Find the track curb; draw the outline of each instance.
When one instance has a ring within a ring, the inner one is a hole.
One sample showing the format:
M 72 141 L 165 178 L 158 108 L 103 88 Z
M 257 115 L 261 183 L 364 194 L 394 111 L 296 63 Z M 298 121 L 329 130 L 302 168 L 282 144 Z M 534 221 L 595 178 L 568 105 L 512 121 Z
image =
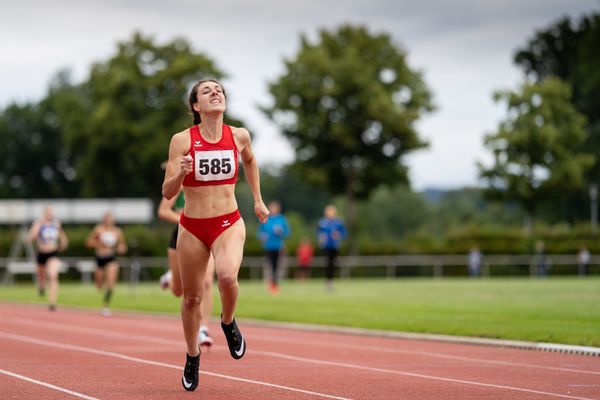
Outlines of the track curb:
M 375 330 L 359 328 L 336 326 L 330 326 L 298 323 L 267 321 L 243 318 L 239 320 L 249 324 L 257 326 L 266 326 L 274 328 L 289 329 L 304 331 L 361 335 L 376 337 L 412 340 L 423 340 L 495 347 L 507 348 L 524 350 L 554 352 L 581 355 L 600 357 L 600 347 L 584 346 L 550 343 L 520 341 L 500 339 L 436 334 Z

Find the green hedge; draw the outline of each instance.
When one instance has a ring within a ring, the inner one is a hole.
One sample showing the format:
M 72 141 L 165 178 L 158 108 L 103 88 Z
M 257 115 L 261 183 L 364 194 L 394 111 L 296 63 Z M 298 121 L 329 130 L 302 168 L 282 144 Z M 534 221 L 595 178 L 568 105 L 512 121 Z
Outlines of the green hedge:
M 574 254 L 584 244 L 593 254 L 600 254 L 600 240 L 590 232 L 589 226 L 585 225 L 571 227 L 562 225 L 555 226 L 536 226 L 530 236 L 522 228 L 494 226 L 490 227 L 468 226 L 447 229 L 444 235 L 435 235 L 425 232 L 417 232 L 408 234 L 401 238 L 390 238 L 380 239 L 358 236 L 357 243 L 359 253 L 365 255 L 394 254 L 466 254 L 473 245 L 477 244 L 484 254 L 530 254 L 534 252 L 536 241 L 543 240 L 547 254 Z M 173 228 L 168 224 L 159 223 L 151 225 L 129 225 L 122 227 L 129 246 L 129 255 L 152 256 L 164 256 Z M 85 240 L 92 227 L 93 226 L 66 226 L 65 230 L 69 238 L 70 244 L 64 256 L 88 256 L 92 254 L 92 250 L 84 246 Z M 314 240 L 314 227 L 303 224 L 300 218 L 291 216 L 292 235 L 287 242 L 288 254 L 294 254 L 297 245 L 302 237 L 306 236 Z M 249 220 L 247 224 L 247 237 L 245 247 L 245 255 L 263 255 L 263 250 L 256 234 L 257 225 Z M 6 257 L 9 253 L 10 247 L 17 233 L 17 227 L 0 227 L 0 257 Z M 348 252 L 347 244 L 341 250 L 342 255 Z
M 549 226 L 545 225 L 535 226 L 530 234 L 520 227 L 486 227 L 468 226 L 449 230 L 446 234 L 446 248 L 449 253 L 465 253 L 472 245 L 477 244 L 484 253 L 491 254 L 532 254 L 535 250 L 535 246 L 538 241 L 543 241 L 547 254 L 565 254 L 576 253 L 583 244 L 593 253 L 600 253 L 600 242 L 597 235 L 592 234 L 589 224 L 576 226 L 558 225 Z
M 164 256 L 169 239 L 172 231 L 172 227 L 160 224 L 155 226 L 141 225 L 129 225 L 123 227 L 124 234 L 129 247 L 128 255 L 137 254 L 141 256 Z M 93 255 L 93 250 L 85 246 L 85 241 L 93 226 L 77 225 L 79 226 L 65 226 L 64 229 L 69 241 L 69 246 L 63 254 L 67 256 L 79 257 Z M 17 235 L 18 230 L 15 226 L 10 228 L 4 228 L 0 230 L 0 256 L 5 257 L 9 254 L 10 248 Z

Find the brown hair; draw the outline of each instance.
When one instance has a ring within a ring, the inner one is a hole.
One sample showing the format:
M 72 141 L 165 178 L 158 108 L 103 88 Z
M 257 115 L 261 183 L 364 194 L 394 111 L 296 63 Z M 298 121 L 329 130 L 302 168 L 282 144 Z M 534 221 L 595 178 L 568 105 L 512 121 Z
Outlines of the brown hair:
M 201 118 L 199 112 L 195 111 L 193 106 L 197 101 L 197 93 L 198 89 L 203 83 L 208 82 L 213 82 L 218 84 L 222 89 L 224 97 L 227 97 L 224 86 L 217 80 L 213 78 L 209 78 L 201 80 L 192 87 L 189 97 L 189 102 L 190 110 L 192 114 L 193 118 L 193 125 L 197 125 L 201 123 Z

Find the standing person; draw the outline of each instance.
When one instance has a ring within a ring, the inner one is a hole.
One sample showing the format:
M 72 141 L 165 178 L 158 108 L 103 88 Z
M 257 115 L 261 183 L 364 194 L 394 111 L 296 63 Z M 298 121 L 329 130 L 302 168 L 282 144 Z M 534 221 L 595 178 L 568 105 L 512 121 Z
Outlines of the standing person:
M 480 275 L 481 264 L 482 260 L 482 255 L 479 247 L 475 245 L 470 250 L 468 255 L 469 275 L 471 277 L 476 277 Z
M 269 218 L 266 222 L 259 225 L 258 236 L 261 241 L 266 252 L 271 269 L 270 290 L 273 295 L 279 291 L 278 281 L 279 267 L 281 254 L 284 247 L 284 239 L 288 237 L 290 233 L 289 225 L 285 216 L 281 212 L 281 204 L 277 201 L 271 201 L 268 206 L 269 212 Z
M 189 104 L 193 117 L 193 126 L 172 136 L 169 148 L 169 157 L 162 189 L 164 198 L 170 199 L 176 195 L 182 185 L 185 198 L 184 210 L 180 218 L 177 242 L 177 250 L 183 294 L 181 317 L 187 348 L 186 360 L 181 383 L 187 391 L 195 390 L 198 384 L 198 374 L 200 359 L 200 350 L 197 335 L 202 315 L 200 304 L 204 295 L 204 281 L 211 253 L 214 258 L 222 307 L 221 324 L 232 358 L 239 359 L 245 354 L 246 344 L 234 318 L 239 289 L 237 278 L 242 259 L 246 233 L 244 222 L 239 212 L 234 192 L 238 174 L 238 155 L 242 160 L 245 173 L 254 201 L 254 211 L 260 222 L 266 222 L 269 214 L 261 196 L 258 164 L 252 151 L 250 134 L 246 129 L 228 126 L 223 121 L 227 98 L 223 86 L 216 80 L 209 79 L 200 81 L 192 88 L 189 98 Z
M 35 242 L 37 253 L 37 281 L 39 296 L 45 295 L 46 281 L 46 276 L 49 280 L 48 303 L 48 307 L 50 311 L 55 311 L 59 288 L 59 273 L 61 262 L 58 257 L 58 253 L 64 251 L 68 245 L 68 239 L 58 218 L 54 217 L 52 208 L 48 205 L 43 211 L 42 216 L 32 224 L 27 236 L 29 242 Z
M 301 241 L 296 250 L 296 254 L 298 266 L 297 279 L 304 280 L 310 277 L 310 270 L 309 270 L 314 254 L 314 249 L 312 244 L 307 237 L 303 237 Z
M 337 216 L 337 208 L 333 205 L 327 205 L 324 210 L 324 217 L 318 222 L 318 239 L 320 248 L 324 250 L 327 259 L 326 272 L 326 291 L 332 291 L 333 287 L 332 284 L 336 266 L 335 263 L 341 242 L 346 236 L 346 229 L 343 223 Z
M 583 276 L 587 275 L 588 271 L 588 267 L 591 260 L 591 255 L 588 249 L 583 245 L 580 248 L 577 256 L 578 260 L 578 272 L 579 276 Z
M 85 243 L 89 247 L 95 249 L 96 269 L 94 272 L 94 277 L 96 286 L 100 291 L 104 288 L 103 305 L 101 312 L 103 316 L 110 316 L 110 311 L 109 307 L 113 292 L 114 286 L 118 278 L 119 265 L 116 259 L 116 254 L 123 254 L 127 251 L 127 247 L 122 230 L 115 223 L 113 216 L 110 212 L 106 212 L 103 217 L 101 222 L 95 226 L 88 236 Z
M 162 198 L 158 210 L 158 215 L 160 219 L 171 223 L 176 224 L 169 243 L 167 250 L 169 269 L 166 273 L 161 276 L 160 283 L 163 289 L 170 288 L 173 294 L 177 297 L 182 296 L 182 288 L 176 248 L 180 215 L 183 212 L 185 201 L 183 193 L 181 189 L 177 195 L 170 199 Z M 209 334 L 208 325 L 212 314 L 213 292 L 212 292 L 214 272 L 214 260 L 211 254 L 208 264 L 204 282 L 204 295 L 201 303 L 202 313 L 202 317 L 198 333 L 200 345 L 210 347 L 214 343 Z
M 549 260 L 546 254 L 544 242 L 540 240 L 535 243 L 536 253 L 534 259 L 535 264 L 538 276 L 543 277 L 547 275 L 549 267 Z

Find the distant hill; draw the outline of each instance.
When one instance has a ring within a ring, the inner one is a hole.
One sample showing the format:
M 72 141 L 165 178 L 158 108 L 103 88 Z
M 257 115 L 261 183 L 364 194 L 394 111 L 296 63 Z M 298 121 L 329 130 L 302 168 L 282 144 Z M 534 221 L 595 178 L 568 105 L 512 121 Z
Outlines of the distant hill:
M 472 187 L 463 187 L 459 188 L 427 188 L 420 193 L 424 196 L 426 200 L 429 204 L 436 205 L 438 204 L 446 198 L 457 198 L 470 199 L 477 202 L 481 200 L 482 192 L 482 188 Z
M 447 189 L 429 188 L 428 188 L 421 192 L 427 201 L 428 202 L 432 204 L 437 204 L 440 200 L 448 191 Z

